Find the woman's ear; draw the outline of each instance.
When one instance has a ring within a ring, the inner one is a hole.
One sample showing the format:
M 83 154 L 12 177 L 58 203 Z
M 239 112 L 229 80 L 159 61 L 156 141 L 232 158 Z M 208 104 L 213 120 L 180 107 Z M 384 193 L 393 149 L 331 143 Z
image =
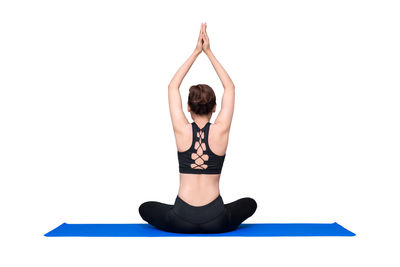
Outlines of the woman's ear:
M 217 104 L 215 104 L 212 111 L 213 113 L 217 110 L 216 109 Z
M 190 113 L 191 112 L 189 104 L 187 104 L 187 111 Z

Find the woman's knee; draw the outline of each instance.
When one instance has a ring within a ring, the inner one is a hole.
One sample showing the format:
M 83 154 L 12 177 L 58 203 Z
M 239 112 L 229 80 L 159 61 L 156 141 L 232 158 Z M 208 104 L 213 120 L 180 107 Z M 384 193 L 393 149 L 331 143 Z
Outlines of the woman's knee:
M 233 202 L 226 204 L 225 205 L 228 210 L 229 210 L 233 221 L 237 223 L 242 222 L 254 214 L 257 208 L 257 203 L 254 199 L 249 197 L 245 197 L 237 200 Z
M 143 220 L 148 221 L 149 219 L 149 215 L 151 204 L 151 202 L 149 201 L 147 202 L 145 202 L 140 205 L 138 209 L 139 213 Z
M 250 214 L 251 217 L 255 212 L 257 208 L 257 203 L 253 198 L 247 197 L 243 199 L 245 200 L 243 201 L 246 201 L 249 208 L 248 207 Z
M 165 216 L 166 213 L 171 209 L 172 205 L 170 205 L 162 203 L 155 201 L 148 201 L 141 204 L 138 209 L 139 213 L 143 220 L 144 220 L 150 223 L 156 221 L 164 220 Z

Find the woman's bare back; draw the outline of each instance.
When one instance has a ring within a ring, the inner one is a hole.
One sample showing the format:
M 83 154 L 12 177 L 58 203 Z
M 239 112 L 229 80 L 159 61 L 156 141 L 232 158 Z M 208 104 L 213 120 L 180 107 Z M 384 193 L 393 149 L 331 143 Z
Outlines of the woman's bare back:
M 219 186 L 220 174 L 198 174 L 180 173 L 180 184 L 178 196 L 191 205 L 196 206 L 201 206 L 211 202 L 212 201 L 217 198 L 220 193 Z M 209 148 L 214 154 L 222 156 L 226 154 L 229 138 L 229 131 L 227 134 L 223 131 L 215 124 L 210 124 L 208 139 Z M 191 123 L 181 132 L 183 132 L 182 136 L 176 135 L 176 140 L 178 151 L 183 152 L 190 148 L 192 144 L 192 139 L 193 133 Z M 204 125 L 198 125 L 200 129 Z

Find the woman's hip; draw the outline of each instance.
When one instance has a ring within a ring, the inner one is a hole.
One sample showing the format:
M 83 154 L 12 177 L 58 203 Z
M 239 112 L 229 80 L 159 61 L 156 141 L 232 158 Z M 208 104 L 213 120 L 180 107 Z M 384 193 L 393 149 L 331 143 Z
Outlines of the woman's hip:
M 175 202 L 172 208 L 171 212 L 181 219 L 193 224 L 197 224 L 197 225 L 209 222 L 213 220 L 219 216 L 221 216 L 226 213 L 226 209 L 221 195 L 219 195 L 212 201 L 207 204 L 200 206 L 193 206 L 186 202 L 177 195 Z

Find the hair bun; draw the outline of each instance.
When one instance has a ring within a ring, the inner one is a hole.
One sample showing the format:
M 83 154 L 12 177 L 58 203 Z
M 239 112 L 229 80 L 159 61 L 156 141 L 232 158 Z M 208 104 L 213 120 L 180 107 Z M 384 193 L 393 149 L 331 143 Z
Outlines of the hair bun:
M 211 113 L 211 112 L 213 108 L 216 103 L 216 99 L 215 94 L 212 88 L 209 86 L 205 84 L 197 84 L 199 85 L 194 85 L 190 87 L 189 92 L 188 103 L 191 109 L 195 114 L 202 115 Z

